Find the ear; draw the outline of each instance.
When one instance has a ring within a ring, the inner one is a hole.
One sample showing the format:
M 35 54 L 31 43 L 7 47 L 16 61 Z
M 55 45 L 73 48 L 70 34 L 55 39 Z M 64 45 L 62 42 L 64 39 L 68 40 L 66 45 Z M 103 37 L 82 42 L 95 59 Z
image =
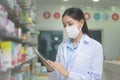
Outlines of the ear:
M 80 22 L 80 23 L 83 27 L 84 21 L 84 19 L 81 19 Z

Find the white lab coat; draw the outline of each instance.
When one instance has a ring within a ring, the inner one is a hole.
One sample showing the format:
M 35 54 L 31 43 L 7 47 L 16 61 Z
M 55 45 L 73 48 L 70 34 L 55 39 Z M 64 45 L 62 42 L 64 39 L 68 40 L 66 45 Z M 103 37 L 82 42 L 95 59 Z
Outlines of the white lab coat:
M 84 34 L 82 38 L 80 39 L 80 43 L 75 53 L 73 54 L 70 62 L 67 69 L 66 69 L 69 73 L 69 74 L 68 78 L 66 78 L 60 74 L 56 71 L 48 73 L 49 79 L 50 80 L 101 80 L 102 75 L 103 57 L 103 52 L 102 45 L 96 41 Z M 58 49 L 57 58 L 56 56 L 56 61 L 59 62 L 65 67 L 66 58 L 66 54 L 67 46 L 66 48 L 67 42 L 69 40 L 62 42 L 59 47 Z

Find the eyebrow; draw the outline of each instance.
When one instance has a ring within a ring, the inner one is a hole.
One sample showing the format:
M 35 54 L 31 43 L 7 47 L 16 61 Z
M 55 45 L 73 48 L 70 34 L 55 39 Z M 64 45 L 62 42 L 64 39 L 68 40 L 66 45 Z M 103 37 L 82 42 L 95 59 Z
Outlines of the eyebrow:
M 66 21 L 68 22 L 63 22 L 63 24 L 68 23 L 74 23 L 71 21 Z

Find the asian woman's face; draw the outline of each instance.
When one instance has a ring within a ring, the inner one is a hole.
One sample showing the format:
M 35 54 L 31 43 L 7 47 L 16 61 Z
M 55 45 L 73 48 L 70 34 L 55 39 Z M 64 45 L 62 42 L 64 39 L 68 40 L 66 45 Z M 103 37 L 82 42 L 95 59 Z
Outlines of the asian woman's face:
M 83 19 L 79 21 L 76 20 L 66 15 L 65 15 L 62 20 L 62 21 L 64 28 L 67 27 L 69 27 L 73 25 L 77 25 L 78 29 L 80 29 L 84 23 L 84 20 Z

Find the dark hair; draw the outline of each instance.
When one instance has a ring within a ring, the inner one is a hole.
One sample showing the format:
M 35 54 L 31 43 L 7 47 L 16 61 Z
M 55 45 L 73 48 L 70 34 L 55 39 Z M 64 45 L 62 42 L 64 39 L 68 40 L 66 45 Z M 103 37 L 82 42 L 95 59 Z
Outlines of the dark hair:
M 62 16 L 62 18 L 66 15 L 78 21 L 81 21 L 79 20 L 84 19 L 84 24 L 82 30 L 83 33 L 86 34 L 91 37 L 90 33 L 87 26 L 86 20 L 84 14 L 82 10 L 78 8 L 69 8 L 66 10 L 65 11 Z

